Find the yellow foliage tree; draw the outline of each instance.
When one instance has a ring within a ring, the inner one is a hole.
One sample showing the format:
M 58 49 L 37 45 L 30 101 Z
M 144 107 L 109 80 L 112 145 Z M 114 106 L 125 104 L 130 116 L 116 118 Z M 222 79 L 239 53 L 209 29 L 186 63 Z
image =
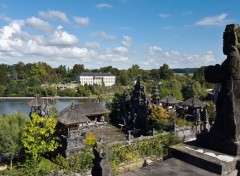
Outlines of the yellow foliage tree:
M 84 141 L 87 146 L 92 147 L 93 147 L 96 142 L 96 138 L 94 134 L 92 133 L 87 133 L 85 137 L 85 140 Z
M 154 125 L 154 127 L 159 129 L 159 128 L 163 129 L 163 128 L 167 127 L 173 123 L 172 117 L 170 113 L 167 110 L 160 106 L 156 106 L 154 105 L 150 107 L 151 109 L 150 119 L 151 119 Z

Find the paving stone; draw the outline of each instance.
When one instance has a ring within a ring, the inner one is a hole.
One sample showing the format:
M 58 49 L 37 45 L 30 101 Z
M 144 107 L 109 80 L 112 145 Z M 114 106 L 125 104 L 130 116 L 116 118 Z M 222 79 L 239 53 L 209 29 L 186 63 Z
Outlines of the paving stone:
M 171 158 L 164 161 L 165 162 L 155 163 L 153 164 L 142 168 L 136 171 L 132 172 L 124 173 L 119 176 L 217 176 L 218 174 L 213 173 L 197 167 L 190 164 L 182 161 L 178 159 L 174 158 Z

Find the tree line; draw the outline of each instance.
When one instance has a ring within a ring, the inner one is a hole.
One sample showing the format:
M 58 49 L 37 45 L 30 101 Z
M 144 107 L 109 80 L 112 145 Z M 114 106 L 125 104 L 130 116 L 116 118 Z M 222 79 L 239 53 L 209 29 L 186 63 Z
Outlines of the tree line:
M 45 84 L 49 85 L 53 83 L 70 83 L 75 81 L 77 76 L 84 72 L 96 72 L 107 73 L 109 72 L 116 76 L 116 86 L 126 86 L 133 85 L 136 77 L 140 76 L 144 82 L 148 82 L 149 80 L 153 80 L 156 82 L 162 82 L 162 88 L 168 88 L 174 85 L 168 85 L 171 84 L 175 84 L 176 80 L 181 82 L 181 79 L 174 75 L 173 69 L 170 69 L 168 65 L 164 64 L 157 69 L 146 70 L 142 69 L 139 65 L 135 64 L 130 68 L 120 70 L 111 66 L 102 67 L 98 69 L 89 69 L 85 68 L 83 64 L 76 64 L 71 68 L 66 67 L 64 64 L 54 68 L 44 62 L 30 63 L 17 62 L 19 63 L 11 65 L 4 64 L 0 64 L 0 96 L 14 97 L 17 96 L 36 96 L 36 94 L 43 96 L 53 96 L 57 95 L 62 96 L 88 96 L 92 94 L 96 94 L 100 91 L 96 91 L 93 86 L 86 85 L 84 86 L 80 86 L 76 89 L 78 90 L 70 89 L 56 92 L 54 88 L 50 86 L 45 87 L 41 87 L 41 84 Z M 204 79 L 201 71 L 201 75 L 197 69 L 191 69 L 187 68 L 185 69 L 176 69 L 180 72 L 185 72 L 185 75 L 190 75 L 189 72 L 193 71 L 197 72 L 197 76 L 192 77 L 199 83 L 190 83 L 195 87 L 199 87 L 196 84 L 200 83 L 201 85 L 206 84 L 200 79 Z M 182 91 L 187 90 L 186 86 L 176 88 Z M 189 81 L 188 79 L 191 79 L 191 75 L 184 80 L 184 82 Z M 174 93 L 173 89 L 171 92 L 161 93 L 163 94 L 170 93 Z M 168 83 L 170 79 L 172 82 Z M 188 83 L 185 84 L 189 85 Z

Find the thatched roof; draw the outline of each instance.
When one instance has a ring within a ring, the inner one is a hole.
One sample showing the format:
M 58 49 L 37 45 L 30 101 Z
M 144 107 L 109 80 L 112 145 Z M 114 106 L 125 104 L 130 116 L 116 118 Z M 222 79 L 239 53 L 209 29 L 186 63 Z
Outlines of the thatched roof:
M 90 120 L 88 117 L 92 116 L 106 114 L 110 112 L 105 108 L 103 107 L 98 103 L 90 103 L 88 104 L 73 104 L 69 106 L 60 112 L 60 114 L 57 118 L 58 121 L 63 124 L 68 125 L 74 124 L 85 123 L 89 121 Z
M 188 99 L 181 104 L 184 106 L 186 106 L 196 108 L 200 108 L 205 106 L 203 103 L 203 102 L 196 98 L 191 98 L 189 99 Z
M 161 103 L 170 104 L 176 104 L 180 102 L 174 97 L 170 95 L 168 96 L 167 96 L 160 100 Z
M 37 96 L 33 99 L 31 100 L 26 104 L 32 107 L 42 107 L 46 106 L 46 101 L 41 98 L 42 97 Z

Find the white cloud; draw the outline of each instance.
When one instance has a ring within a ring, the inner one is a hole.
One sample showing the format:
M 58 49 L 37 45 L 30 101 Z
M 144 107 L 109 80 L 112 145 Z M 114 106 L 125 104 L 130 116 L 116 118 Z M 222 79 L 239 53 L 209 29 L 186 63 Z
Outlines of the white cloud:
M 85 45 L 87 48 L 96 49 L 96 50 L 100 48 L 100 44 L 96 42 L 86 42 Z
M 133 42 L 132 38 L 128 36 L 124 36 L 123 39 L 122 44 L 127 47 L 131 46 L 132 42 Z
M 119 46 L 121 47 L 117 47 L 113 49 L 113 51 L 115 54 L 126 55 L 128 51 L 129 50 L 125 47 Z
M 60 20 L 64 22 L 69 22 L 69 20 L 66 15 L 65 13 L 58 11 L 52 11 L 44 12 L 42 11 L 37 14 L 42 18 L 52 19 L 56 19 Z
M 128 63 L 128 61 L 129 61 L 127 56 L 123 56 L 114 54 L 107 54 L 103 55 L 100 55 L 99 58 L 100 59 L 103 61 L 107 62 L 111 62 L 124 63 Z
M 93 33 L 92 36 L 102 38 L 100 39 L 107 40 L 115 40 L 116 38 L 117 37 L 112 35 L 106 34 L 107 33 L 100 31 L 102 32 Z
M 152 55 L 158 52 L 161 52 L 162 50 L 160 47 L 156 46 L 150 46 L 149 49 L 149 54 Z
M 26 25 L 35 29 L 43 31 L 49 31 L 53 28 L 52 27 L 49 23 L 44 21 L 40 19 L 35 17 L 30 17 L 32 18 L 28 18 L 25 22 L 25 26 Z
M 142 64 L 146 67 L 154 68 L 155 67 L 157 68 L 165 63 L 169 65 L 172 68 L 177 68 L 196 67 L 200 67 L 200 66 L 216 64 L 216 59 L 212 51 L 207 51 L 202 53 L 194 54 L 190 54 L 182 53 L 178 51 L 165 51 L 159 47 L 157 46 L 151 46 L 150 48 L 149 46 L 148 54 L 144 56 L 144 61 L 143 59 Z
M 50 36 L 50 33 L 48 39 L 46 35 L 44 36 L 35 36 L 28 33 L 22 30 L 20 24 L 16 22 L 13 22 L 8 25 L 0 28 L 0 61 L 2 61 L 6 58 L 12 58 L 11 61 L 15 60 L 20 57 L 31 59 L 48 58 L 49 60 L 57 58 L 61 58 L 65 59 L 74 58 L 83 61 L 89 60 L 96 56 L 96 52 L 93 50 L 76 46 L 78 39 L 73 35 L 65 31 L 62 31 L 62 27 L 58 27 Z M 30 60 L 27 61 L 30 62 Z M 67 63 L 67 61 L 64 62 Z
M 171 16 L 169 14 L 161 13 L 158 15 L 162 18 L 167 18 Z
M 62 32 L 62 28 L 60 25 L 49 38 L 48 44 L 52 45 L 67 46 L 75 45 L 79 41 L 77 37 L 74 35 L 67 33 L 69 32 L 63 31 Z
M 223 25 L 227 23 L 226 18 L 229 15 L 225 13 L 222 14 L 217 16 L 206 17 L 196 22 L 195 25 L 203 26 L 216 25 Z
M 112 49 L 107 49 L 105 53 L 98 56 L 100 60 L 110 62 L 124 63 L 128 63 L 129 62 L 128 57 L 128 49 L 126 47 L 120 46 L 118 47 L 116 47 Z
M 90 21 L 91 20 L 87 17 L 74 17 L 74 20 L 77 24 L 81 26 L 85 26 L 89 25 Z
M 106 3 L 102 3 L 95 6 L 98 8 L 113 8 L 112 5 Z

